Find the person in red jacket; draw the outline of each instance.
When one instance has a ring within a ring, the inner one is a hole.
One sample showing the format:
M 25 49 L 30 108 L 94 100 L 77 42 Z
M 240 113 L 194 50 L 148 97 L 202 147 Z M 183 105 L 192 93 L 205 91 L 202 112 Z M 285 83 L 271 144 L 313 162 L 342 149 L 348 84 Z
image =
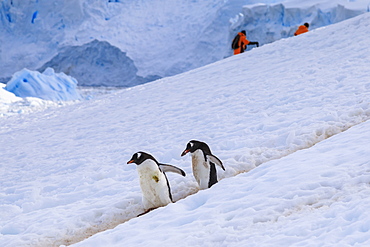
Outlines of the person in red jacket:
M 246 35 L 246 31 L 244 30 L 242 30 L 242 31 L 238 33 L 239 37 L 238 45 L 236 46 L 239 48 L 234 49 L 234 55 L 236 55 L 242 53 L 246 50 L 247 45 L 257 45 L 258 48 L 259 44 L 258 42 L 252 42 L 247 39 Z
M 309 31 L 308 28 L 309 28 L 309 24 L 308 23 L 304 23 L 304 25 L 299 26 L 295 33 L 294 32 L 294 36 L 301 35 L 299 34 L 305 33 Z

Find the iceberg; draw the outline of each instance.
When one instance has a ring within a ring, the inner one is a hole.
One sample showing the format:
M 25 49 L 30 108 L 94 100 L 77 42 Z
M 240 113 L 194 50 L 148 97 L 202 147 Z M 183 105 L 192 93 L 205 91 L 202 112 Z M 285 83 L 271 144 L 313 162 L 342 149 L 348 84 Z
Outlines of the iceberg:
M 36 71 L 32 71 L 25 68 L 25 69 L 15 73 L 10 81 L 6 85 L 5 89 L 19 97 L 33 97 L 40 98 L 45 100 L 58 101 L 65 101 L 78 100 L 83 99 L 77 90 L 77 80 L 72 77 L 67 75 L 63 73 L 55 73 L 52 68 L 48 68 L 42 73 Z

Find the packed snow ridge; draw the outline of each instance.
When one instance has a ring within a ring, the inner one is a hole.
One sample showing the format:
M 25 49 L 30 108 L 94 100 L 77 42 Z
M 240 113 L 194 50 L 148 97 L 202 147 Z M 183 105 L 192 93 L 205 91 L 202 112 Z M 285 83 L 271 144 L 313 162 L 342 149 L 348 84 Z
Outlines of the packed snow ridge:
M 283 1 L 279 4 L 274 1 L 259 1 L 265 4 L 253 4 L 258 1 L 247 1 L 243 0 L 231 1 L 216 0 L 212 1 L 179 1 L 165 0 L 159 8 L 155 2 L 147 1 L 134 2 L 120 1 L 94 1 L 82 0 L 66 2 L 62 0 L 52 1 L 2 1 L 0 7 L 0 63 L 2 67 L 0 71 L 0 82 L 7 83 L 15 72 L 25 68 L 42 71 L 51 66 L 57 73 L 62 72 L 76 78 L 81 86 L 117 86 L 126 87 L 177 74 L 215 62 L 231 55 L 230 43 L 235 34 L 242 29 L 247 30 L 248 38 L 263 45 L 284 38 L 291 37 L 295 29 L 304 22 L 309 22 L 314 29 L 344 20 L 368 11 L 368 2 L 363 0 L 352 2 L 342 1 L 318 3 L 309 2 L 305 4 L 292 1 Z

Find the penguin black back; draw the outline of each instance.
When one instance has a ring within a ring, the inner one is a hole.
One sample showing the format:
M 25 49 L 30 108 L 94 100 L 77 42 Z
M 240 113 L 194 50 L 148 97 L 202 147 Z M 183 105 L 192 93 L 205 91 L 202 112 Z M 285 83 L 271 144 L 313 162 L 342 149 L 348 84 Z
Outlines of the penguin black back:
M 216 168 L 214 163 L 210 162 L 210 175 L 209 179 L 208 188 L 210 188 L 210 187 L 218 182 L 217 175 L 217 173 Z

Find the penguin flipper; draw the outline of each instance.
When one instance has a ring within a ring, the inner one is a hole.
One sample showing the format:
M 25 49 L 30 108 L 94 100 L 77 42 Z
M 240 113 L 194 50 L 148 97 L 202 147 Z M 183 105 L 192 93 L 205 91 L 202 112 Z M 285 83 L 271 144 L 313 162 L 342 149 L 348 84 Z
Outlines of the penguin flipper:
M 181 169 L 172 165 L 167 164 L 163 164 L 159 163 L 158 165 L 161 171 L 164 172 L 170 172 L 177 173 L 183 176 L 186 176 L 186 173 Z
M 219 166 L 225 171 L 225 169 L 220 159 L 217 157 L 213 155 L 207 155 L 207 159 L 208 159 L 215 164 Z

